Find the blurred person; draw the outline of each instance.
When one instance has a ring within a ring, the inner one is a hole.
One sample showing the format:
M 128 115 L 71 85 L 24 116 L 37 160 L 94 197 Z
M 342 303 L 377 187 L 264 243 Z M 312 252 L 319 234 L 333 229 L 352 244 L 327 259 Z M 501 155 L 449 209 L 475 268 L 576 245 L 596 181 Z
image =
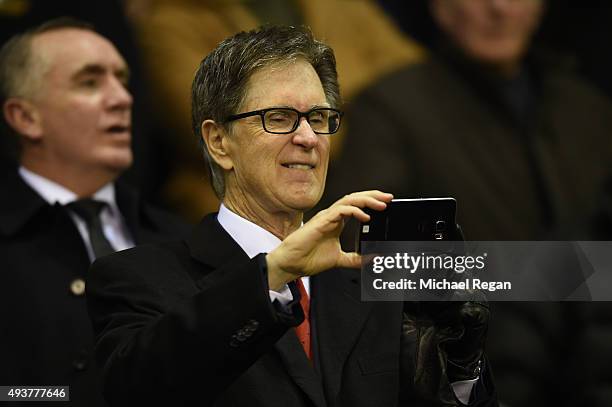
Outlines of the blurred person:
M 339 88 L 333 51 L 302 28 L 272 26 L 240 33 L 223 41 L 201 62 L 192 85 L 193 130 L 202 140 L 203 151 L 210 164 L 211 184 L 222 203 L 218 212 L 206 216 L 187 239 L 159 245 L 144 246 L 95 261 L 87 285 L 89 310 L 97 337 L 97 357 L 103 366 L 105 395 L 112 406 L 157 404 L 219 406 L 397 406 L 399 399 L 453 407 L 469 401 L 473 406 L 497 406 L 484 351 L 488 310 L 482 303 L 451 303 L 425 316 L 404 308 L 401 302 L 360 302 L 359 272 L 360 255 L 341 251 L 338 237 L 347 218 L 370 219 L 363 209 L 383 210 L 393 196 L 376 190 L 349 194 L 303 224 L 303 212 L 313 207 L 322 195 L 327 173 L 331 135 L 338 132 L 341 120 Z
M 0 384 L 16 386 L 70 385 L 70 406 L 104 406 L 93 356 L 93 336 L 86 309 L 84 280 L 91 261 L 100 256 L 131 247 L 136 243 L 157 241 L 182 234 L 184 225 L 171 216 L 145 205 L 134 190 L 113 181 L 132 164 L 131 137 L 131 119 L 132 97 L 126 87 L 129 79 L 128 66 L 112 44 L 86 24 L 73 19 L 55 19 L 11 38 L 0 51 L 0 88 L 6 137 L 17 137 L 20 148 L 18 168 L 12 167 L 0 176 L 0 256 L 3 260 L 0 287 L 2 331 L 0 335 Z
M 603 184 L 610 174 L 612 121 L 612 108 L 604 96 L 576 76 L 553 56 L 533 44 L 546 4 L 540 0 L 429 0 L 427 4 L 438 33 L 427 61 L 400 69 L 371 86 L 355 99 L 348 113 L 352 120 L 339 162 L 332 163 L 326 201 L 330 202 L 348 191 L 375 187 L 390 191 L 399 197 L 454 196 L 458 203 L 458 219 L 468 240 L 552 240 L 572 235 L 557 233 L 587 222 L 597 207 Z M 580 330 L 589 326 L 580 316 L 590 312 L 572 304 L 494 304 L 495 318 L 491 325 L 488 350 L 494 367 L 500 401 L 509 405 L 609 405 L 605 397 L 608 385 L 598 388 L 591 374 L 602 377 L 596 355 L 610 361 L 610 351 L 590 337 L 602 331 Z
M 132 131 L 131 141 L 133 161 L 129 168 L 121 173 L 120 180 L 138 188 L 139 194 L 145 199 L 164 204 L 159 194 L 167 174 L 169 165 L 172 160 L 168 155 L 164 143 L 166 137 L 152 119 L 152 108 L 157 102 L 153 97 L 143 75 L 141 51 L 136 42 L 133 28 L 124 13 L 124 5 L 138 2 L 134 0 L 126 2 L 122 0 L 90 0 L 86 2 L 78 0 L 56 0 L 51 2 L 42 0 L 7 0 L 0 2 L 0 44 L 4 44 L 11 36 L 52 19 L 64 16 L 69 16 L 91 24 L 98 33 L 111 41 L 130 68 L 131 75 L 128 89 L 133 96 L 131 125 Z M 0 165 L 4 161 L 14 166 L 18 161 L 16 145 L 16 138 L 1 138 L 0 143 Z
M 465 1 L 451 0 L 444 2 L 430 1 L 433 16 L 439 27 L 441 35 L 427 62 L 404 68 L 386 77 L 357 97 L 349 114 L 356 123 L 347 130 L 352 135 L 341 160 L 330 169 L 329 201 L 358 184 L 364 187 L 377 185 L 407 196 L 452 194 L 460 204 L 459 220 L 470 240 L 503 240 L 541 238 L 560 225 L 570 224 L 592 212 L 603 181 L 609 173 L 610 140 L 609 132 L 612 127 L 609 104 L 601 94 L 559 66 L 551 65 L 549 57 L 529 48 L 545 5 L 539 0 L 494 1 L 490 0 Z M 372 112 L 378 120 L 370 120 Z

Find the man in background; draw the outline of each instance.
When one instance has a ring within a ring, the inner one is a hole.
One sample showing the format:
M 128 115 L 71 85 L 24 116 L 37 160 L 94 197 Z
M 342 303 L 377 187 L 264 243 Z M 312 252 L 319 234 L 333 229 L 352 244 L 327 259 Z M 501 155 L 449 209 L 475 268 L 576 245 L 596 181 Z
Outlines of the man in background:
M 0 336 L 0 384 L 26 386 L 69 385 L 71 405 L 88 406 L 103 405 L 92 355 L 93 337 L 85 306 L 85 278 L 89 265 L 95 258 L 145 242 L 157 241 L 183 234 L 184 226 L 171 216 L 143 205 L 135 191 L 113 182 L 132 164 L 131 135 L 132 96 L 128 90 L 129 70 L 124 60 L 111 43 L 84 23 L 67 19 L 56 19 L 14 37 L 6 43 L 0 52 L 0 88 L 4 122 L 7 131 L 20 140 L 20 166 L 2 175 L 0 182 L 0 255 L 3 264 L 0 279 L 0 297 L 3 303 L 0 314 L 4 327 Z

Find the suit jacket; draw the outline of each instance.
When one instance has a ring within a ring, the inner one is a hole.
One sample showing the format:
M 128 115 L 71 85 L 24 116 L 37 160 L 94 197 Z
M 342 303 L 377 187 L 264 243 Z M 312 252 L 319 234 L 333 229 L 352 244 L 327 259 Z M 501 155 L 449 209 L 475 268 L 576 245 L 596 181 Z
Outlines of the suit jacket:
M 50 205 L 31 189 L 13 169 L 0 179 L 0 253 L 2 264 L 0 268 L 0 320 L 3 326 L 0 335 L 0 382 L 4 385 L 70 385 L 71 406 L 91 406 L 104 405 L 99 386 L 93 358 L 93 335 L 87 312 L 82 283 L 90 265 L 85 245 L 72 219 L 61 205 Z M 185 226 L 174 217 L 144 205 L 133 190 L 121 185 L 116 185 L 116 197 L 118 206 L 136 243 L 160 241 L 170 236 L 178 236 L 186 230 Z
M 185 241 L 137 247 L 96 261 L 92 267 L 87 286 L 89 310 L 97 337 L 97 357 L 102 368 L 105 395 L 112 406 L 154 404 L 216 406 L 391 406 L 397 405 L 399 386 L 399 352 L 402 304 L 390 302 L 369 303 L 360 301 L 360 273 L 356 270 L 330 270 L 311 279 L 311 317 L 314 358 L 312 364 L 306 357 L 292 327 L 304 320 L 298 299 L 293 302 L 288 313 L 270 303 L 265 272 L 265 254 L 250 259 L 217 221 L 215 213 L 204 218 Z

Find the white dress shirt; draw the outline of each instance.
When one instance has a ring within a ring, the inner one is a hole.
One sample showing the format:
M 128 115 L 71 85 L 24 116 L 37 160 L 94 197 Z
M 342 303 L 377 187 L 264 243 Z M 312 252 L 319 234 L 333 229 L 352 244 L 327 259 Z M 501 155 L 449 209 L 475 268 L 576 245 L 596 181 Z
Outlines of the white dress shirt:
M 217 217 L 220 224 L 251 259 L 261 253 L 268 253 L 276 248 L 282 241 L 263 228 L 245 219 L 228 209 L 225 205 L 221 204 Z M 450 383 L 456 396 L 462 403 L 467 404 L 469 400 L 473 386 L 478 379 Z M 277 292 L 270 290 L 270 297 L 271 301 L 278 300 L 281 304 L 285 305 L 290 302 L 293 298 L 287 285 L 281 292 Z M 306 292 L 310 295 L 309 277 L 301 277 L 302 281 L 306 289 Z
M 251 259 L 261 253 L 268 253 L 275 249 L 281 242 L 275 235 L 252 222 L 243 218 L 230 210 L 222 203 L 217 216 L 217 219 L 221 225 L 238 244 L 247 255 Z M 284 306 L 294 299 L 289 288 L 290 287 L 286 286 L 279 293 L 270 289 L 270 297 L 272 301 L 277 300 Z M 300 278 L 308 294 L 310 295 L 309 276 Z
M 107 203 L 100 213 L 100 218 L 104 234 L 112 246 L 116 250 L 123 250 L 134 246 L 134 243 L 116 203 L 114 185 L 109 183 L 93 194 L 94 195 L 90 198 Z M 79 199 L 76 194 L 59 184 L 29 170 L 22 166 L 19 169 L 19 173 L 23 180 L 43 198 L 47 202 L 51 205 L 57 203 L 65 205 Z M 81 218 L 71 211 L 69 213 L 77 228 L 86 246 L 89 258 L 92 263 L 95 258 L 89 237 L 89 234 L 86 223 Z

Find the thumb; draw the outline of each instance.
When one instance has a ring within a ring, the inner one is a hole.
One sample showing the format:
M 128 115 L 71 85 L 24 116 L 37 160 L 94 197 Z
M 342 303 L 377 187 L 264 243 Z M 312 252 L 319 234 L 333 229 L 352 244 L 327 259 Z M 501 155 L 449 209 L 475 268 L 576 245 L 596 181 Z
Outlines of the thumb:
M 361 255 L 355 252 L 345 253 L 347 252 L 341 252 L 340 256 L 337 263 L 337 266 L 343 268 L 361 268 Z

